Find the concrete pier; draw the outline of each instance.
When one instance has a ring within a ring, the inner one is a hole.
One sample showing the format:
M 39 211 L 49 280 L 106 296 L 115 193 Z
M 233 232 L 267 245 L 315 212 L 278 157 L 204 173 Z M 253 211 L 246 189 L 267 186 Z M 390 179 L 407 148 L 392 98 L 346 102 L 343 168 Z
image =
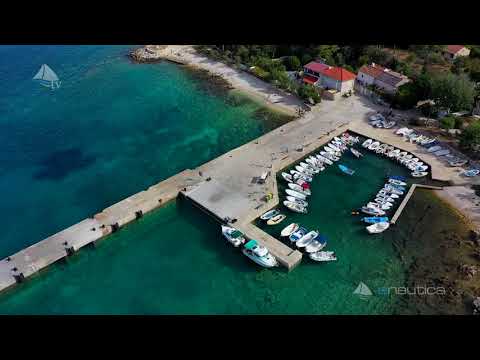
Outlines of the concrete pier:
M 427 185 L 417 184 L 413 184 L 410 188 L 391 220 L 390 223 L 394 225 L 402 213 L 407 204 L 414 192 L 416 188 L 425 188 L 435 190 L 441 190 L 444 188 L 440 187 Z
M 226 216 L 237 219 L 235 226 L 249 237 L 268 247 L 279 262 L 289 270 L 293 269 L 301 260 L 301 253 L 290 248 L 250 223 L 268 210 L 278 205 L 279 199 L 275 174 L 280 170 L 300 160 L 336 136 L 347 130 L 350 119 L 364 120 L 372 108 L 354 102 L 349 99 L 338 102 L 327 102 L 318 108 L 314 108 L 301 118 L 290 122 L 197 168 L 193 170 L 186 170 L 123 200 L 82 221 L 0 261 L 0 291 L 22 281 L 50 265 L 72 254 L 87 245 L 93 243 L 173 199 L 181 193 L 215 217 L 222 219 Z M 253 181 L 266 171 L 270 173 L 264 184 Z M 273 193 L 273 198 L 266 203 L 265 198 L 266 193 Z M 219 241 L 225 241 L 219 235 Z

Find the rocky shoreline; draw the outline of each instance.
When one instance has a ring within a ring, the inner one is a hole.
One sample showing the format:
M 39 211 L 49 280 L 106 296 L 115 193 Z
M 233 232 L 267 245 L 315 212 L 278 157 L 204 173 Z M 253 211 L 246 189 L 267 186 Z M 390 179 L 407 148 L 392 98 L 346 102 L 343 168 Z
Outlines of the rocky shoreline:
M 155 63 L 163 60 L 161 53 L 162 50 L 166 48 L 166 46 L 160 45 L 146 45 L 145 47 L 139 48 L 132 51 L 127 55 L 135 62 L 140 63 Z
M 442 290 L 442 294 L 428 295 L 405 295 L 399 298 L 399 306 L 397 312 L 401 314 L 418 314 L 423 315 L 446 314 L 464 315 L 478 313 L 480 304 L 480 238 L 477 233 L 473 231 L 469 223 L 459 215 L 457 211 L 431 191 L 427 190 L 418 190 L 407 207 L 395 230 L 385 237 L 394 244 L 406 267 L 406 285 L 408 289 L 423 288 Z

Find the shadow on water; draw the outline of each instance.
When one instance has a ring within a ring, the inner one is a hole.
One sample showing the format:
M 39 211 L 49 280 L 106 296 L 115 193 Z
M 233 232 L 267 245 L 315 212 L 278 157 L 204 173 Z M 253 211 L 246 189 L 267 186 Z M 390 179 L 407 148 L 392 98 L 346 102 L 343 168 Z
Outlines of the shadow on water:
M 218 253 L 218 259 L 222 262 L 224 266 L 230 267 L 242 272 L 249 273 L 257 272 L 259 269 L 257 265 L 243 255 L 240 248 L 235 248 L 227 242 L 227 240 L 221 235 L 220 223 L 197 208 L 188 200 L 182 197 L 178 197 L 176 204 L 179 214 L 183 219 L 196 228 L 201 229 L 205 235 L 204 237 L 205 245 Z
M 73 172 L 91 165 L 96 161 L 95 157 L 86 155 L 78 148 L 72 148 L 72 149 L 57 151 L 52 153 L 40 163 L 41 169 L 33 175 L 35 179 L 58 180 L 64 178 L 68 175 Z

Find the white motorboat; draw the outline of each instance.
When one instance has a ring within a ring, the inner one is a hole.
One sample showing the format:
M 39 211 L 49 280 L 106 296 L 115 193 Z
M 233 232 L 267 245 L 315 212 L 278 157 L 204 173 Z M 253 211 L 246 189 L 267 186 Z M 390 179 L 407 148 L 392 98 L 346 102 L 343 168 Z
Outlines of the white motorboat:
M 433 152 L 437 151 L 442 150 L 442 147 L 437 145 L 435 146 L 433 146 L 427 149 L 428 152 Z
M 330 148 L 336 152 L 341 152 L 340 148 L 335 145 L 332 143 L 328 143 L 326 146 Z
M 288 201 L 296 203 L 306 208 L 308 206 L 308 202 L 304 200 L 299 199 L 292 196 L 288 196 L 286 197 L 287 201 Z
M 392 193 L 385 190 L 380 190 L 377 194 L 377 195 L 381 195 L 390 197 L 394 199 L 400 198 L 399 197 L 399 195 L 397 194 Z
M 281 175 L 283 178 L 285 180 L 290 183 L 293 182 L 293 178 L 292 175 L 284 172 L 282 172 Z
M 290 189 L 286 189 L 285 192 L 289 195 L 294 197 L 298 199 L 305 200 L 307 196 L 304 194 Z
M 320 154 L 318 154 L 316 155 L 317 159 L 318 159 L 324 163 L 329 164 L 327 165 L 331 165 L 334 163 L 331 160 L 325 157 Z
M 317 252 L 321 250 L 326 246 L 326 242 L 323 242 L 323 243 L 317 240 L 314 240 L 311 242 L 305 247 L 305 251 L 308 253 L 313 253 Z
M 310 176 L 301 172 L 294 170 L 290 170 L 290 172 L 293 176 L 294 179 L 301 179 L 307 182 L 312 182 L 313 179 L 312 176 Z
M 290 210 L 295 212 L 297 213 L 301 213 L 306 214 L 307 212 L 307 211 L 306 207 L 302 206 L 296 202 L 284 201 L 283 204 L 286 207 Z
M 395 132 L 395 134 L 400 135 L 404 135 L 406 131 L 407 133 L 410 129 L 406 127 L 404 127 L 399 129 Z
M 383 210 L 377 207 L 371 207 L 365 206 L 361 208 L 361 211 L 366 214 L 374 216 L 382 216 L 386 214 Z
M 376 141 L 372 143 L 368 148 L 369 150 L 373 150 L 372 151 L 376 149 L 380 146 L 380 142 Z
M 390 184 L 386 184 L 384 187 L 385 190 L 392 193 L 399 195 L 403 195 L 404 193 L 404 191 L 399 189 L 395 187 Z
M 388 157 L 391 158 L 395 158 L 399 157 L 399 156 L 401 152 L 399 149 L 396 149 L 387 154 Z
M 314 231 L 312 230 L 306 234 L 295 243 L 297 247 L 302 248 L 300 247 L 305 247 L 308 245 L 317 238 L 319 234 L 318 231 Z
M 317 160 L 311 157 L 310 157 L 306 159 L 305 158 L 305 162 L 311 166 L 313 168 L 319 170 L 317 171 L 321 171 L 320 169 L 322 168 L 319 164 Z
M 391 203 L 387 203 L 380 200 L 378 201 L 380 202 L 371 202 L 367 203 L 366 207 L 375 208 L 376 208 L 380 210 L 388 210 L 393 206 Z
M 246 240 L 243 233 L 236 229 L 232 227 L 221 225 L 222 233 L 225 238 L 232 244 L 236 247 L 237 247 L 246 242 Z
M 351 146 L 350 150 L 352 154 L 358 158 L 362 157 L 364 155 L 361 153 L 357 150 L 352 147 Z
M 316 167 L 312 166 L 312 165 L 305 162 L 300 162 L 300 166 L 301 166 L 309 171 L 314 174 L 316 174 L 320 172 Z
M 379 196 L 377 196 L 374 200 L 376 203 L 381 204 L 387 204 L 387 203 L 391 205 L 394 203 L 394 199 L 389 197 Z
M 278 266 L 278 262 L 269 252 L 267 248 L 258 244 L 256 240 L 251 240 L 247 242 L 242 250 L 243 254 L 249 258 L 256 263 L 264 267 L 268 268 Z
M 289 236 L 299 229 L 299 224 L 295 223 L 291 223 L 291 224 L 284 228 L 281 232 L 281 236 L 283 237 L 287 237 Z
M 268 211 L 262 215 L 261 214 L 260 219 L 265 220 L 267 220 L 271 218 L 280 214 L 280 211 L 276 209 L 271 209 L 273 210 Z
M 296 165 L 295 168 L 296 170 L 302 174 L 312 177 L 314 174 L 313 172 L 308 169 L 305 168 L 300 165 Z
M 423 172 L 427 170 L 428 168 L 428 166 L 424 165 L 420 166 L 416 166 L 411 169 L 414 172 Z
M 309 254 L 309 256 L 312 260 L 320 262 L 324 262 L 335 261 L 337 260 L 336 254 L 332 251 L 320 251 L 318 252 L 317 252 Z
M 476 169 L 471 169 L 463 171 L 462 175 L 469 177 L 472 177 L 477 176 L 480 172 L 480 170 Z
M 283 221 L 286 217 L 287 216 L 283 214 L 279 214 L 271 218 L 267 221 L 267 225 L 274 225 L 278 224 Z
M 307 196 L 311 195 L 311 193 L 310 189 L 306 188 L 304 188 L 301 186 L 293 183 L 289 183 L 288 185 L 290 189 L 291 189 Z
M 412 172 L 411 175 L 413 177 L 423 177 L 429 174 L 427 173 L 429 172 Z
M 404 182 L 396 179 L 388 179 L 388 182 L 392 184 L 401 186 L 405 186 L 408 184 Z
M 403 151 L 403 152 L 398 153 L 398 155 L 396 157 L 397 161 L 401 161 L 407 154 L 408 156 L 408 152 Z
M 368 139 L 362 143 L 362 147 L 367 148 L 373 143 L 373 140 L 372 139 Z
M 388 229 L 390 225 L 388 222 L 380 222 L 376 223 L 366 227 L 367 231 L 371 234 L 375 234 L 380 233 Z

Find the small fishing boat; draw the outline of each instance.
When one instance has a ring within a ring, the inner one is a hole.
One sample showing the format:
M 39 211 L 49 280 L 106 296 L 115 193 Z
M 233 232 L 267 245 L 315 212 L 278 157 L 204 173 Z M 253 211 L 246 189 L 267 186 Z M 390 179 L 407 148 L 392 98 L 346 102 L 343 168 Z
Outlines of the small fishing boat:
M 395 158 L 399 156 L 400 154 L 400 150 L 398 149 L 396 149 L 387 154 L 388 157 L 391 158 Z
M 268 268 L 278 266 L 278 262 L 269 252 L 267 248 L 258 244 L 256 240 L 251 240 L 247 243 L 246 243 L 242 251 L 245 256 L 246 256 L 256 263 L 264 267 Z
M 467 170 L 463 172 L 463 175 L 469 177 L 473 177 L 479 174 L 480 172 L 480 170 L 476 169 L 469 169 L 471 170 Z
M 278 224 L 283 221 L 286 217 L 287 216 L 283 214 L 279 214 L 271 218 L 267 221 L 267 225 L 274 225 Z
M 407 154 L 408 156 L 408 153 L 404 151 L 397 154 L 399 155 L 396 156 L 396 160 L 399 161 L 401 161 Z
M 396 122 L 395 121 L 392 121 L 388 122 L 383 122 L 383 128 L 388 129 L 393 128 L 396 124 Z
M 300 166 L 301 166 L 308 171 L 313 174 L 316 174 L 320 172 L 317 168 L 305 162 L 300 162 Z
M 302 206 L 296 202 L 284 201 L 283 204 L 286 207 L 290 210 L 295 212 L 297 213 L 301 213 L 305 214 L 308 212 L 306 208 L 307 207 Z
M 434 155 L 439 156 L 444 156 L 450 153 L 450 151 L 446 149 L 442 149 L 444 150 L 441 150 L 434 152 Z
M 403 181 L 406 181 L 407 179 L 406 177 L 397 175 L 392 175 L 387 178 L 397 180 Z
M 292 196 L 288 196 L 286 197 L 287 201 L 288 201 L 299 204 L 301 206 L 306 208 L 308 206 L 308 202 L 304 200 L 299 199 Z
M 308 231 L 307 229 L 303 227 L 300 227 L 289 236 L 289 240 L 292 242 L 296 242 L 306 234 L 308 233 Z
M 281 175 L 283 179 L 290 183 L 293 182 L 293 178 L 292 175 L 284 172 L 282 172 Z
M 288 184 L 288 185 L 290 189 L 291 189 L 307 196 L 311 195 L 311 190 L 307 188 L 305 188 L 297 184 L 291 183 Z
M 373 201 L 380 205 L 387 205 L 389 209 L 392 205 L 393 207 L 394 199 L 390 198 L 386 197 L 388 198 L 380 197 L 376 197 Z
M 391 203 L 381 202 L 370 202 L 365 206 L 368 208 L 375 208 L 381 211 L 385 211 L 389 210 L 393 206 Z M 380 213 L 376 214 L 372 214 L 375 215 L 382 216 L 386 214 L 384 213 Z
M 340 148 L 333 144 L 334 143 L 330 143 L 326 145 L 328 147 L 334 151 L 337 152 L 341 152 Z
M 372 143 L 368 148 L 369 150 L 373 150 L 372 151 L 376 149 L 380 146 L 380 142 L 376 141 Z
M 305 200 L 307 195 L 304 194 L 290 189 L 286 189 L 285 192 L 289 195 L 294 197 L 298 199 Z
M 236 247 L 237 247 L 246 242 L 246 240 L 243 233 L 236 229 L 232 227 L 221 225 L 222 233 L 225 238 L 232 244 Z
M 283 237 L 287 237 L 289 236 L 299 229 L 299 224 L 295 223 L 291 223 L 291 224 L 284 228 L 281 232 L 281 236 Z
M 261 214 L 260 219 L 265 220 L 267 220 L 271 218 L 280 214 L 280 210 L 279 212 L 277 209 L 273 209 L 269 211 L 268 211 L 262 215 Z
M 295 169 L 302 174 L 312 177 L 314 174 L 313 172 L 308 169 L 305 168 L 299 165 L 297 165 L 296 164 Z
M 375 234 L 380 233 L 388 229 L 390 225 L 388 222 L 379 222 L 366 227 L 367 231 L 371 234 Z
M 331 165 L 334 163 L 331 160 L 319 154 L 316 155 L 317 159 L 318 159 L 324 163 L 329 164 L 327 165 Z
M 317 238 L 319 234 L 318 231 L 316 231 L 312 230 L 306 234 L 295 243 L 298 248 L 306 247 L 308 245 Z
M 466 165 L 468 162 L 468 160 L 451 160 L 453 161 L 449 161 L 449 165 L 453 167 L 460 167 Z
M 352 154 L 358 158 L 362 157 L 364 155 L 361 153 L 357 150 L 352 147 L 351 146 L 350 150 Z
M 419 167 L 418 165 L 411 168 L 409 169 L 415 172 L 419 172 L 426 171 L 428 168 L 428 166 L 424 165 L 420 165 Z
M 386 184 L 384 187 L 385 190 L 398 195 L 403 195 L 404 193 L 404 191 L 399 189 L 394 186 L 393 186 L 390 184 Z
M 373 143 L 373 140 L 371 139 L 367 139 L 366 141 L 362 143 L 362 147 L 367 148 Z
M 337 259 L 335 252 L 331 251 L 320 251 L 318 252 L 317 252 L 309 254 L 310 259 L 311 259 L 318 262 L 323 262 L 336 261 Z
M 327 238 L 324 236 L 320 235 L 319 237 L 314 240 L 305 247 L 305 251 L 308 253 L 314 253 L 319 251 L 323 249 L 327 244 Z
M 411 175 L 412 177 L 416 177 L 418 178 L 423 177 L 429 174 L 427 173 L 429 172 L 412 172 Z
M 410 129 L 406 127 L 404 127 L 399 129 L 394 133 L 398 135 L 403 135 L 409 131 Z
M 310 176 L 295 170 L 290 170 L 290 172 L 295 180 L 297 179 L 301 179 L 307 182 L 311 182 L 313 180 L 312 176 Z
M 398 199 L 400 195 L 392 193 L 387 191 L 383 189 L 377 193 L 377 196 L 385 196 L 389 197 L 393 199 Z
M 388 217 L 363 217 L 361 220 L 364 222 L 372 224 L 380 222 L 388 222 Z
M 385 215 L 385 211 L 377 207 L 373 207 L 363 206 L 361 209 L 362 212 L 368 215 L 377 216 L 381 216 Z
M 437 145 L 435 146 L 430 147 L 426 150 L 429 152 L 433 152 L 437 151 L 442 150 L 442 147 Z
M 408 183 L 399 180 L 393 179 L 389 179 L 388 182 L 392 184 L 402 186 L 406 186 L 407 184 Z
M 344 165 L 340 164 L 338 166 L 340 170 L 346 174 L 351 175 L 352 175 L 356 172 L 354 170 L 350 169 Z

